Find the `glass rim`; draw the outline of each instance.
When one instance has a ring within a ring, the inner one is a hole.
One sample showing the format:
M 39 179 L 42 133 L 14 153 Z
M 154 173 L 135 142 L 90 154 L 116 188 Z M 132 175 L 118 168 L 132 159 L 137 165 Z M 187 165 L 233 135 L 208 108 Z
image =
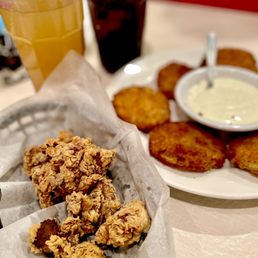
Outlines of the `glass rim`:
M 71 4 L 75 1 L 73 0 L 25 0 L 0 0 L 0 9 L 4 9 L 10 11 L 25 12 L 23 13 L 30 12 L 41 11 L 45 11 L 57 9 Z M 77 1 L 81 1 L 83 0 L 79 0 Z

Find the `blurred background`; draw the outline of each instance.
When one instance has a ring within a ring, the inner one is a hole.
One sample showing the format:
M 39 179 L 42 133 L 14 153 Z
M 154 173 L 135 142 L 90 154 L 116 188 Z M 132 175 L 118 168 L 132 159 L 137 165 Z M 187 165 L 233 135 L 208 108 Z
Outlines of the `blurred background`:
M 22 65 L 21 60 L 13 42 L 11 38 L 6 30 L 4 23 L 1 16 L 0 17 L 0 79 L 4 85 L 5 84 L 10 85 L 22 80 L 27 77 L 27 74 L 25 70 Z
M 172 1 L 184 3 L 198 4 L 202 5 L 218 7 L 231 9 L 247 11 L 254 12 L 258 12 L 258 1 L 256 0 L 244 0 L 246 1 L 240 0 L 169 0 L 167 1 Z
M 9 85 L 14 84 L 27 78 L 27 73 L 23 67 L 17 51 L 12 41 L 7 32 L 0 14 L 0 85 Z M 200 9 L 206 6 L 215 7 L 213 11 L 218 12 L 225 10 L 225 9 L 229 11 L 232 10 L 232 13 L 244 13 L 248 12 L 253 14 L 258 12 L 258 0 L 188 0 L 151 0 L 151 2 L 167 2 L 176 3 L 184 5 L 196 7 L 192 9 L 195 13 L 195 17 L 199 5 Z M 178 21 L 182 23 L 181 27 L 182 33 L 189 36 L 194 33 L 198 36 L 199 29 L 204 26 L 197 21 L 193 20 L 191 23 L 187 22 L 187 30 L 192 32 L 183 33 L 184 25 L 186 22 L 181 21 L 183 19 L 187 19 L 187 17 L 191 15 L 191 12 L 185 13 L 177 13 L 176 11 L 178 17 L 175 17 L 175 22 L 173 25 L 176 29 Z M 218 21 L 211 20 L 210 23 L 216 27 L 219 25 L 222 28 L 221 24 L 225 22 L 225 26 L 231 26 L 232 28 L 236 27 L 236 20 L 232 21 L 228 20 Z M 87 34 L 93 32 L 86 31 L 86 45 L 90 46 L 91 42 L 92 35 Z M 85 17 L 87 23 L 91 23 L 89 17 Z M 89 46 L 86 53 L 88 56 L 91 50 Z M 160 46 L 163 48 L 165 48 L 164 42 Z M 250 34 L 253 28 L 246 28 L 246 30 L 250 29 Z M 147 47 L 146 53 L 151 52 Z M 176 43 L 170 47 L 177 47 Z M 92 60 L 93 66 L 96 60 Z M 241 24 L 239 24 L 240 28 L 242 28 Z M 87 3 L 87 0 L 86 1 L 83 3 Z M 233 28 L 231 34 L 234 30 Z M 200 37 L 204 35 L 199 35 Z M 156 29 L 152 28 L 151 30 Z

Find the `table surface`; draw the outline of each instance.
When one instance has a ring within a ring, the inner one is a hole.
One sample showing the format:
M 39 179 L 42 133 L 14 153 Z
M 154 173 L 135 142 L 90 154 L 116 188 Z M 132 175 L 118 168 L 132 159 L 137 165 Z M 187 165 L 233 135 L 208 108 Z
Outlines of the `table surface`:
M 143 55 L 147 55 L 166 50 L 171 50 L 203 48 L 205 38 L 208 32 L 213 31 L 217 33 L 220 46 L 231 46 L 245 48 L 252 52 L 258 57 L 258 38 L 257 34 L 258 22 L 258 17 L 255 13 L 236 11 L 225 9 L 204 6 L 184 4 L 168 1 L 149 0 L 147 7 L 146 22 L 143 49 Z M 211 214 L 216 214 L 220 219 L 217 229 L 221 234 L 231 235 L 238 234 L 246 234 L 252 232 L 253 228 L 243 230 L 235 231 L 232 228 L 225 230 L 228 218 L 237 219 L 240 214 L 250 216 L 249 212 L 257 214 L 258 200 L 234 201 L 214 199 L 199 196 L 183 192 L 171 187 L 171 205 L 174 215 L 181 219 L 175 219 L 171 222 L 173 227 L 179 230 L 175 237 L 177 244 L 182 240 L 182 236 L 178 232 L 183 229 L 199 235 L 203 233 L 208 234 L 214 234 L 214 228 L 210 230 L 208 218 Z M 94 68 L 100 76 L 104 86 L 109 83 L 113 75 L 106 73 L 102 67 L 99 58 L 96 44 L 89 17 L 85 16 L 85 23 L 86 45 L 87 47 L 85 57 Z M 0 110 L 21 99 L 35 94 L 31 81 L 27 79 L 15 85 L 10 86 L 0 85 Z M 221 256 L 217 254 L 208 257 L 241 257 L 234 252 L 229 255 L 225 255 Z M 189 247 L 177 245 L 177 251 L 182 254 L 182 250 L 186 249 Z M 191 215 L 191 222 L 185 222 L 190 218 L 186 215 Z M 190 257 L 185 255 L 177 255 L 177 257 Z M 247 257 L 257 257 L 249 254 Z M 195 222 L 193 224 L 193 218 L 195 218 Z M 248 248 L 243 244 L 244 248 Z

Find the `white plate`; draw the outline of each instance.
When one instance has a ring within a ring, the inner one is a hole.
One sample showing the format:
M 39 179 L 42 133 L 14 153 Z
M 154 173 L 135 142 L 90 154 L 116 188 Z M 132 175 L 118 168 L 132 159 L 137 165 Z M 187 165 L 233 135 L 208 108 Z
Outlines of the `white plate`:
M 225 199 L 254 199 L 258 198 L 258 178 L 247 172 L 242 171 L 239 169 L 230 167 L 229 161 L 226 161 L 222 169 L 214 169 L 208 172 L 202 173 L 184 172 L 173 169 L 163 164 L 151 157 L 157 169 L 164 180 L 169 186 L 192 193 L 204 196 Z M 112 99 L 113 95 L 119 90 L 132 84 L 144 85 L 148 85 L 153 88 L 157 89 L 156 81 L 156 77 L 158 69 L 169 62 L 174 61 L 182 62 L 194 66 L 198 66 L 202 56 L 202 51 L 194 50 L 190 50 L 186 51 L 175 51 L 165 52 L 137 59 L 126 66 L 115 74 L 113 79 L 107 88 L 108 95 Z M 172 121 L 185 119 L 184 115 L 177 111 L 174 102 L 170 101 L 172 112 Z M 142 142 L 145 150 L 149 155 L 148 146 L 148 135 L 140 133 Z

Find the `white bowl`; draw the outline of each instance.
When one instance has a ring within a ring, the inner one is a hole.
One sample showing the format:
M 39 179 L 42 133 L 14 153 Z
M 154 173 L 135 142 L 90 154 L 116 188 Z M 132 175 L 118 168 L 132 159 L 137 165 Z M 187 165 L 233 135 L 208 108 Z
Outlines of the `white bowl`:
M 240 132 L 258 130 L 258 113 L 257 116 L 257 122 L 250 124 L 229 124 L 208 119 L 195 113 L 188 104 L 187 100 L 189 89 L 202 80 L 206 80 L 207 76 L 207 67 L 196 69 L 188 73 L 179 80 L 176 86 L 175 91 L 175 98 L 178 105 L 190 118 L 206 126 L 225 131 L 229 131 Z M 258 88 L 258 74 L 247 70 L 230 66 L 218 66 L 214 68 L 214 78 L 222 77 L 226 77 L 234 79 L 238 79 L 245 82 L 253 85 Z M 258 106 L 258 100 L 257 103 Z

